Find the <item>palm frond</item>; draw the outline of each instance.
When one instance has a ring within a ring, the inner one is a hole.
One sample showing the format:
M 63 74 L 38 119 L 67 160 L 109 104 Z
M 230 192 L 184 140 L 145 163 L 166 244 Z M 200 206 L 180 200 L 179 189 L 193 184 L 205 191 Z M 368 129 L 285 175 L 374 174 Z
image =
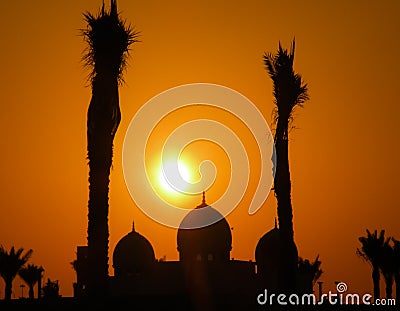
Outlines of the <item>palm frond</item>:
M 88 45 L 84 52 L 82 59 L 84 65 L 89 71 L 88 80 L 92 82 L 96 75 L 101 74 L 111 74 L 118 78 L 119 82 L 123 83 L 123 74 L 126 68 L 130 50 L 130 47 L 133 43 L 138 42 L 139 32 L 136 31 L 121 18 L 117 8 L 117 2 L 112 0 L 110 9 L 106 10 L 103 5 L 101 9 L 96 15 L 89 12 L 83 14 L 84 20 L 87 24 L 87 28 L 81 30 L 81 34 Z
M 358 237 L 361 244 L 361 249 L 357 248 L 357 255 L 362 258 L 368 262 L 373 266 L 376 267 L 380 266 L 383 258 L 382 255 L 382 251 L 385 245 L 390 242 L 390 238 L 385 238 L 385 230 L 381 230 L 379 234 L 377 230 L 371 233 L 367 228 L 366 232 L 367 236 Z
M 312 262 L 311 263 L 308 259 L 304 259 L 301 257 L 298 258 L 298 269 L 300 273 L 309 274 L 312 278 L 312 283 L 315 284 L 317 280 L 322 276 L 323 270 L 319 267 L 321 266 L 321 262 L 319 259 L 319 255 L 317 255 L 316 259 Z
M 32 286 L 36 284 L 39 280 L 41 278 L 41 274 L 43 270 L 42 267 L 37 266 L 33 264 L 29 264 L 25 267 L 21 268 L 18 274 L 21 278 L 28 286 Z
M 290 51 L 283 49 L 281 43 L 279 42 L 278 50 L 275 54 L 271 53 L 264 53 L 263 58 L 265 67 L 273 83 L 273 87 L 274 103 L 277 109 L 273 111 L 274 115 L 275 123 L 277 122 L 278 118 L 287 120 L 292 123 L 293 119 L 292 112 L 296 106 L 303 107 L 304 102 L 309 99 L 308 90 L 308 85 L 303 81 L 302 76 L 294 72 L 293 68 L 295 47 L 295 40 L 293 40 Z
M 14 246 L 12 246 L 9 252 L 2 246 L 0 246 L 0 276 L 6 279 L 12 279 L 16 276 L 18 272 L 25 264 L 31 256 L 33 251 L 31 250 L 26 251 L 26 253 L 22 255 L 25 249 L 21 248 L 15 250 Z

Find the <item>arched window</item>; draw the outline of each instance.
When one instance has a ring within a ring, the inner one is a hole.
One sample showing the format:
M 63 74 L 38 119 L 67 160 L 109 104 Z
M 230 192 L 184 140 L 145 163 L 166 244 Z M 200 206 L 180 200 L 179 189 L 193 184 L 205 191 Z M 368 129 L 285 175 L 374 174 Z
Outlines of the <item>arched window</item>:
M 196 261 L 202 261 L 202 257 L 201 254 L 197 254 L 196 259 Z
M 214 259 L 214 258 L 213 254 L 208 254 L 208 261 L 213 261 Z

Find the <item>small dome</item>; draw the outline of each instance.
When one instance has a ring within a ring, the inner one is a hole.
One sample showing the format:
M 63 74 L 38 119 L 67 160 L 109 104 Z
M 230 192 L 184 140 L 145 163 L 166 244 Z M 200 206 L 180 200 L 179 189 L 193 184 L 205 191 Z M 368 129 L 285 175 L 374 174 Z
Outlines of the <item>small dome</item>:
M 177 247 L 180 254 L 180 261 L 229 261 L 230 257 L 230 253 L 232 246 L 232 237 L 229 225 L 225 218 L 216 210 L 205 203 L 204 193 L 202 204 L 196 207 L 193 211 L 189 212 L 183 220 L 177 234 Z M 212 222 L 216 220 L 217 221 L 205 227 L 197 228 L 208 222 Z M 187 229 L 193 227 L 196 229 Z
M 256 247 L 255 254 L 256 262 L 259 263 L 267 262 L 270 263 L 278 263 L 280 259 L 281 245 L 281 236 L 280 231 L 275 220 L 275 227 L 264 235 L 265 236 L 261 237 Z M 297 248 L 294 243 L 291 251 L 296 252 L 296 258 L 297 256 Z
M 261 237 L 256 247 L 255 256 L 256 262 L 259 263 L 263 262 L 267 259 L 274 261 L 278 262 L 280 254 L 281 246 L 280 233 L 279 229 L 275 226 L 274 228 Z
M 261 237 L 256 247 L 255 254 L 256 263 L 257 267 L 257 273 L 260 278 L 260 280 L 265 287 L 271 290 L 278 290 L 279 275 L 278 270 L 280 260 L 281 252 L 281 241 L 280 232 L 275 221 L 275 227 Z
M 113 253 L 113 267 L 116 276 L 122 276 L 142 274 L 150 270 L 155 261 L 155 257 L 152 245 L 150 243 L 145 237 L 136 232 L 133 225 L 133 230 L 119 241 L 116 246 Z
M 277 226 L 275 221 L 275 227 L 264 235 L 259 241 L 256 247 L 255 253 L 255 257 L 257 266 L 257 273 L 259 276 L 261 281 L 266 288 L 273 290 L 277 290 L 279 282 L 279 273 L 278 268 L 280 264 L 281 258 L 282 246 L 281 233 Z M 297 248 L 294 242 L 290 248 L 297 262 Z

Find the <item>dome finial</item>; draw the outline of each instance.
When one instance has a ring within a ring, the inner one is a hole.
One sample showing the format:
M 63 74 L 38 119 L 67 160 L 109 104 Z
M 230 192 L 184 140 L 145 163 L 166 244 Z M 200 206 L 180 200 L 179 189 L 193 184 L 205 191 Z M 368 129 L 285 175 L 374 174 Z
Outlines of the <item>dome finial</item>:
M 205 193 L 205 191 L 203 191 L 202 194 L 202 203 L 195 208 L 201 208 L 206 207 L 208 206 L 206 202 Z
M 133 220 L 132 223 L 132 232 L 135 232 L 135 224 Z

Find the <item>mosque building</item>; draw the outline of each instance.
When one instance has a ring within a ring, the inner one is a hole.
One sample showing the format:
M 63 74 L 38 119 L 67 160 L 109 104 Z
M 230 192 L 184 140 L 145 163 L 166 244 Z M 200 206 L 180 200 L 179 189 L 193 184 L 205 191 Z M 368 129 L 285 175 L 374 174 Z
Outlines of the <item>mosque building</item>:
M 256 262 L 231 259 L 230 254 L 232 247 L 232 232 L 226 219 L 217 210 L 206 204 L 204 191 L 202 203 L 185 216 L 177 233 L 177 249 L 179 253 L 179 261 L 156 260 L 152 245 L 145 237 L 136 231 L 134 224 L 131 232 L 124 236 L 117 244 L 113 253 L 112 264 L 114 271 L 114 276 L 110 276 L 109 289 L 110 295 L 114 297 L 121 297 L 135 295 L 195 295 L 199 297 L 205 297 L 210 293 L 217 295 L 233 295 L 237 294 L 254 296 L 261 288 L 276 289 L 278 282 L 278 267 L 281 241 L 279 231 L 276 222 L 274 228 L 261 237 L 256 247 L 255 254 Z M 87 275 L 85 265 L 87 261 L 87 246 L 78 246 L 76 263 L 77 281 L 74 285 L 74 297 L 85 296 L 86 279 Z M 208 226 L 194 229 L 184 229 L 190 227 L 195 227 L 199 213 L 193 212 L 201 208 L 205 214 L 220 220 Z

